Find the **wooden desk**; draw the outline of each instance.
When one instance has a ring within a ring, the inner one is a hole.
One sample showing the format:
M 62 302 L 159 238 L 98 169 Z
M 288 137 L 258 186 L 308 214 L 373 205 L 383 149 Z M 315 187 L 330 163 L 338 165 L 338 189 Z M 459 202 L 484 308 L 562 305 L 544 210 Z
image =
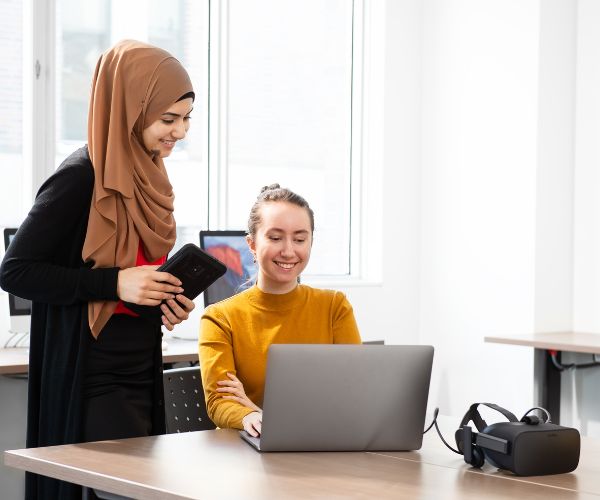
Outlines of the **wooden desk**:
M 542 485 L 555 488 L 600 496 L 600 439 L 581 437 L 581 449 L 579 465 L 573 473 L 543 476 L 518 477 L 509 472 L 500 470 L 486 462 L 481 470 L 472 468 L 464 462 L 463 457 L 449 451 L 440 440 L 434 428 L 426 435 L 422 449 L 417 452 L 410 452 L 410 455 L 416 455 L 421 462 L 452 468 L 458 468 L 476 474 L 481 474 L 523 483 Z M 440 430 L 448 442 L 455 448 L 454 434 L 462 418 L 442 416 L 438 419 L 440 426 Z M 406 458 L 407 453 L 395 452 L 380 452 L 396 458 Z M 490 424 L 497 421 L 503 421 L 503 417 L 498 414 L 498 420 L 487 420 Z
M 582 499 L 598 499 L 600 495 L 600 440 L 584 439 L 582 463 L 575 473 L 553 476 L 517 478 L 487 466 L 482 470 L 471 469 L 459 456 L 445 450 L 434 430 L 426 434 L 422 451 L 398 453 L 258 453 L 240 439 L 235 430 L 216 430 L 190 433 L 11 451 L 5 452 L 5 463 L 10 466 L 135 498 L 164 500 L 210 498 L 323 498 L 470 499 Z M 457 423 L 453 419 L 443 426 L 444 431 Z
M 26 374 L 28 371 L 28 367 L 29 357 L 27 348 L 20 347 L 16 348 L 4 348 L 0 349 L 0 375 L 17 374 Z
M 186 340 L 169 337 L 166 337 L 168 347 L 163 352 L 163 363 L 189 362 L 198 362 L 198 344 L 196 340 Z M 17 348 L 8 348 L 0 349 L 0 375 L 7 374 L 26 374 L 28 371 L 28 348 L 22 347 Z
M 163 350 L 163 363 L 190 362 L 198 362 L 198 340 L 187 340 L 164 336 L 168 346 L 166 350 Z
M 538 395 L 536 404 L 545 408 L 551 413 L 553 422 L 560 423 L 561 373 L 553 364 L 547 350 L 559 351 L 556 358 L 560 363 L 561 351 L 568 352 L 595 354 L 600 353 L 600 334 L 577 332 L 541 332 L 518 336 L 494 336 L 484 337 L 486 342 L 534 347 L 535 351 L 534 358 L 534 378 Z
M 486 342 L 528 346 L 540 349 L 596 354 L 600 353 L 600 334 L 576 332 L 544 332 L 540 333 L 534 333 L 527 335 L 519 336 L 499 337 L 495 336 L 485 337 Z

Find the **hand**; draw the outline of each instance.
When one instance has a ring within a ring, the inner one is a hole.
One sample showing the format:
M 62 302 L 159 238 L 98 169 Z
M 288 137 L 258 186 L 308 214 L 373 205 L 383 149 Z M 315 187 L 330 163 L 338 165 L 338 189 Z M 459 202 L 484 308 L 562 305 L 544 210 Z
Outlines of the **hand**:
M 227 395 L 223 395 L 222 398 L 235 401 L 258 412 L 262 412 L 261 408 L 254 404 L 247 396 L 242 383 L 236 376 L 229 372 L 226 373 L 230 380 L 226 380 L 218 381 L 217 384 L 222 387 L 217 388 L 217 392 L 229 394 Z
M 162 320 L 164 326 L 170 331 L 172 331 L 175 325 L 189 318 L 189 314 L 195 307 L 194 301 L 183 295 L 178 295 L 173 299 L 169 299 L 160 306 L 163 313 Z
M 177 278 L 169 273 L 156 271 L 158 266 L 139 266 L 120 270 L 118 274 L 117 294 L 120 299 L 124 301 L 142 305 L 154 306 L 158 305 L 164 300 L 173 299 L 176 294 L 182 294 L 181 281 Z
M 259 437 L 261 433 L 262 417 L 262 412 L 253 412 L 248 414 L 242 419 L 242 423 L 245 431 L 249 434 L 254 437 Z

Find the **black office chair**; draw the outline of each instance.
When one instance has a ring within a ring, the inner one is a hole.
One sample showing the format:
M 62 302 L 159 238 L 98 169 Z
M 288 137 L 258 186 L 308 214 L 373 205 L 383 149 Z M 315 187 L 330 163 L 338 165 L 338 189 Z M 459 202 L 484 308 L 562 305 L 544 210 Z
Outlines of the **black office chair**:
M 164 396 L 165 400 L 166 428 L 167 433 L 185 432 L 216 429 L 215 425 L 207 415 L 199 366 L 182 368 L 163 371 Z
M 167 433 L 184 432 L 215 429 L 216 427 L 207 415 L 202 386 L 199 366 L 173 369 L 163 371 L 164 396 Z M 88 488 L 83 488 L 82 500 L 96 498 L 108 500 L 125 500 L 125 497 L 94 489 L 95 498 Z

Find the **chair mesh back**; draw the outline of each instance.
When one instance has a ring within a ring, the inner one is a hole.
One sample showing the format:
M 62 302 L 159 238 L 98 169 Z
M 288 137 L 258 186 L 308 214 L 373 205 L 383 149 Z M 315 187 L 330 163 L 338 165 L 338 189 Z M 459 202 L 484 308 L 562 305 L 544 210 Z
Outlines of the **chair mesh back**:
M 173 433 L 215 429 L 215 425 L 207 415 L 199 367 L 186 368 L 167 370 L 163 371 L 163 378 L 165 398 L 166 427 L 167 433 Z

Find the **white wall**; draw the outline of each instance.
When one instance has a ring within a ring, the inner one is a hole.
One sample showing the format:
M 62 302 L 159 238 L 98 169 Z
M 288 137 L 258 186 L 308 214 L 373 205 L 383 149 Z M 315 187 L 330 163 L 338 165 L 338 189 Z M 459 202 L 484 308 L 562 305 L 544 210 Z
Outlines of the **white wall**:
M 593 0 L 431 0 L 388 2 L 387 73 L 386 109 L 390 116 L 400 111 L 389 104 L 407 97 L 419 102 L 420 153 L 413 155 L 419 162 L 411 167 L 411 188 L 417 189 L 420 209 L 413 214 L 417 228 L 399 220 L 395 226 L 420 236 L 414 259 L 418 314 L 419 341 L 436 347 L 430 406 L 439 405 L 442 412 L 458 415 L 473 401 L 497 401 L 518 413 L 533 405 L 533 354 L 531 349 L 482 343 L 484 335 L 516 335 L 530 332 L 567 330 L 600 332 L 600 202 L 600 143 L 597 139 L 600 128 L 600 32 L 600 3 Z M 586 435 L 600 435 L 600 403 L 594 395 L 600 379 L 600 369 L 563 373 L 563 423 L 575 425 Z M 390 166 L 401 165 L 398 145 L 415 137 L 400 126 L 403 118 L 386 116 L 386 179 L 391 175 Z M 403 66 L 407 51 L 417 54 L 418 79 Z M 400 33 L 410 15 L 411 32 L 422 41 L 408 45 Z M 397 84 L 403 78 L 420 83 L 420 90 L 412 91 Z M 566 355 L 566 361 L 590 361 L 589 356 Z M 399 314 L 398 325 L 402 325 L 413 316 Z M 357 310 L 368 309 L 366 301 L 355 303 Z
M 598 127 L 600 120 L 600 100 L 594 97 L 600 82 L 600 61 L 595 56 L 600 5 L 594 1 L 551 0 L 505 1 L 489 0 L 387 1 L 386 28 L 384 187 L 384 275 L 381 289 L 348 289 L 363 330 L 379 324 L 388 343 L 408 342 L 416 330 L 418 341 L 436 346 L 430 406 L 439 405 L 443 413 L 460 414 L 472 401 L 493 400 L 519 413 L 533 404 L 533 354 L 531 349 L 483 343 L 484 335 L 516 335 L 533 331 L 571 330 L 599 331 L 600 266 L 596 257 L 600 243 L 600 212 L 596 194 L 600 189 Z M 579 373 L 575 379 L 565 375 L 566 419 L 593 433 L 598 417 L 579 418 L 598 414 L 587 396 L 593 372 Z
M 435 345 L 438 353 L 432 395 L 444 414 L 461 415 L 473 401 L 491 401 L 520 412 L 532 403 L 532 352 L 484 344 L 483 336 L 529 332 L 533 328 L 535 288 L 535 186 L 536 174 L 538 30 L 539 14 L 537 1 L 430 0 L 424 3 L 422 170 L 422 238 L 420 296 L 420 340 Z
M 576 21 L 576 92 L 574 202 L 574 232 L 573 329 L 578 331 L 599 333 L 600 329 L 600 144 L 599 138 L 600 130 L 600 33 L 597 28 L 600 24 L 600 3 L 595 0 L 579 0 Z M 562 401 L 567 411 L 566 417 L 586 435 L 600 436 L 600 401 L 597 396 L 600 383 L 600 367 L 573 372 L 563 372 L 562 383 Z M 564 362 L 591 362 L 589 355 L 569 355 Z
M 400 2 L 387 2 L 385 14 L 384 105 L 383 172 L 381 197 L 382 209 L 382 254 L 371 257 L 381 262 L 382 269 L 382 284 L 378 286 L 342 288 L 352 303 L 363 338 L 372 339 L 382 338 L 392 344 L 418 343 L 418 327 L 419 233 L 420 173 L 420 110 L 421 64 L 420 53 L 421 33 L 419 0 Z M 369 176 L 369 165 L 365 165 L 365 176 Z
M 576 23 L 577 3 L 570 0 L 544 0 L 540 6 L 539 86 L 538 110 L 536 218 L 535 289 L 535 322 L 534 327 L 536 331 L 568 331 L 572 329 L 573 315 L 573 214 L 575 115 Z
M 574 249 L 574 329 L 580 331 L 600 332 L 600 159 L 600 32 L 598 28 L 600 21 L 600 2 L 593 0 L 580 0 L 577 21 L 577 56 L 576 87 L 577 91 L 575 196 Z

